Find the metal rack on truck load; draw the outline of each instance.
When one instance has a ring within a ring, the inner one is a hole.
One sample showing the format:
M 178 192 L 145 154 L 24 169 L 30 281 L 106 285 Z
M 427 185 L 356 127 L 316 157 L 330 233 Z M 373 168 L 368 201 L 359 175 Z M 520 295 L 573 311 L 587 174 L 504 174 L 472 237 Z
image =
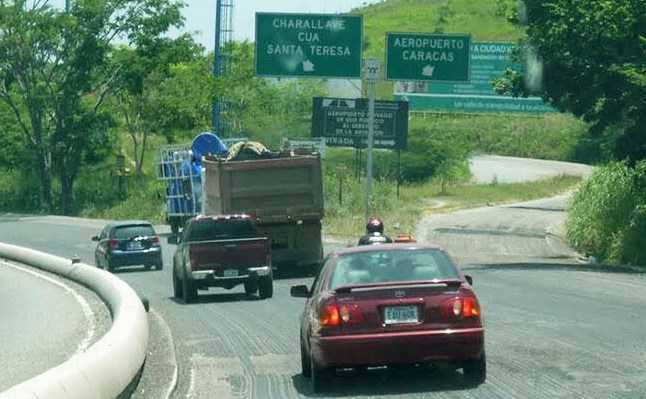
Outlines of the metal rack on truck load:
M 226 154 L 228 150 L 217 136 L 209 132 L 204 132 L 195 136 L 190 145 L 184 144 L 163 146 L 159 159 L 158 178 L 164 181 L 166 186 L 165 207 L 166 222 L 170 225 L 172 234 L 177 234 L 188 219 L 203 212 L 202 205 L 202 170 L 201 159 L 204 154 Z

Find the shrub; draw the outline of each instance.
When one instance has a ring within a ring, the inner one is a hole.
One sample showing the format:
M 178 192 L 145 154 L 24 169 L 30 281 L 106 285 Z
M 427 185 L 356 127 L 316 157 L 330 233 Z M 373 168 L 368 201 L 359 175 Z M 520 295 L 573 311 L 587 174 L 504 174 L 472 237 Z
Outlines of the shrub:
M 644 208 L 646 201 L 646 161 L 642 161 L 633 169 L 625 162 L 615 162 L 599 168 L 595 172 L 576 192 L 569 206 L 569 215 L 566 224 L 567 237 L 571 245 L 579 251 L 589 255 L 593 255 L 605 263 L 645 264 L 646 250 L 646 212 Z

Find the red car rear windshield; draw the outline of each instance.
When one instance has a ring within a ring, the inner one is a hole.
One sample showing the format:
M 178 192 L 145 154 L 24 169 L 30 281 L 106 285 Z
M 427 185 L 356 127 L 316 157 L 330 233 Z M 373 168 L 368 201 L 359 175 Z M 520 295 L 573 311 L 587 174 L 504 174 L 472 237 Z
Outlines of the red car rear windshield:
M 191 241 L 204 241 L 226 239 L 251 238 L 256 237 L 257 233 L 255 227 L 251 221 L 247 219 L 206 219 L 194 223 L 190 230 L 188 240 Z
M 450 259 L 443 251 L 434 249 L 409 249 L 405 250 L 394 250 L 347 254 L 340 257 L 336 260 L 328 289 L 334 289 L 340 286 L 367 283 L 425 280 L 447 280 L 459 278 L 459 273 Z

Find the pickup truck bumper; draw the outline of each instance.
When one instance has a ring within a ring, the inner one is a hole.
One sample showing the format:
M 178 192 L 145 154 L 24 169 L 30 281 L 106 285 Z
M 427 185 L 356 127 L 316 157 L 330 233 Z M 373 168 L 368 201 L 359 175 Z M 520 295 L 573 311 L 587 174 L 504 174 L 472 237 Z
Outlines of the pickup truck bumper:
M 260 267 L 253 267 L 242 269 L 229 269 L 232 271 L 222 270 L 204 270 L 191 272 L 191 276 L 194 281 L 210 282 L 223 281 L 238 281 L 250 278 L 254 278 L 266 276 L 272 274 L 272 268 L 269 266 L 262 266 Z M 234 274 L 233 270 L 236 270 L 238 274 Z

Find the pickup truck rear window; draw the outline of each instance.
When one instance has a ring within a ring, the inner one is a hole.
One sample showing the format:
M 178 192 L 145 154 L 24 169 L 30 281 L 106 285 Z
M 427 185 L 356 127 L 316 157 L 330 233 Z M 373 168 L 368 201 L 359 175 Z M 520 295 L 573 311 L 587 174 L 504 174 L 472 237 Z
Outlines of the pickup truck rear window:
M 251 221 L 242 219 L 238 220 L 234 219 L 207 219 L 195 223 L 189 232 L 188 241 L 203 241 L 227 239 L 250 238 L 257 237 L 257 232 L 254 225 Z

